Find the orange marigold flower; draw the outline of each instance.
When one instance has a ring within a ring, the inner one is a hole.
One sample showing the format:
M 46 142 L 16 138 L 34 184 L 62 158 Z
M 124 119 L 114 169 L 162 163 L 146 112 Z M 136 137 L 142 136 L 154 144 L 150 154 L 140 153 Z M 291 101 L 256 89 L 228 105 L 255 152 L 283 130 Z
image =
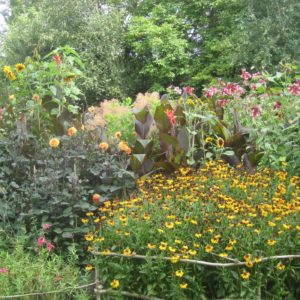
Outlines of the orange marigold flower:
M 67 131 L 67 135 L 71 137 L 75 135 L 76 135 L 77 131 L 78 130 L 74 127 L 70 127 Z
M 100 198 L 102 197 L 98 194 L 93 194 L 92 199 L 92 200 L 97 206 L 100 202 Z
M 58 147 L 60 143 L 59 139 L 55 138 L 51 138 L 53 139 L 50 139 L 49 144 L 51 148 L 57 148 Z
M 116 133 L 114 134 L 115 138 L 120 139 L 122 135 L 120 131 L 116 131 L 118 132 L 114 132 Z
M 104 142 L 101 142 L 99 145 L 99 149 L 103 151 L 107 151 L 107 150 L 109 147 L 108 143 Z

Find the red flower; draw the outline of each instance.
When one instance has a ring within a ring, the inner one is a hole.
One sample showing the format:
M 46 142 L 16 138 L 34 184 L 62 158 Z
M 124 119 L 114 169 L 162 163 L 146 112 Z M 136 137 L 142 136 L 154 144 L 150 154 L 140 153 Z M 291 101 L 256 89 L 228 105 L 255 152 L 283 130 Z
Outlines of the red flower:
M 43 246 L 46 241 L 45 237 L 39 237 L 37 243 L 39 247 Z
M 292 84 L 292 85 L 288 87 L 289 92 L 293 95 L 298 95 L 300 92 L 300 80 L 296 80 L 296 82 Z
M 251 74 L 247 72 L 245 68 L 244 69 L 243 67 L 241 76 L 245 82 L 246 81 L 247 81 L 252 78 L 252 75 Z
M 42 228 L 45 230 L 49 229 L 51 226 L 50 224 L 46 223 L 44 224 L 43 224 Z
M 176 117 L 173 110 L 169 110 L 169 109 L 165 111 L 166 114 L 172 126 L 174 126 L 176 123 Z
M 53 58 L 58 66 L 61 65 L 62 61 L 60 55 L 59 54 L 55 54 L 53 57 Z
M 227 104 L 229 101 L 228 99 L 219 99 L 218 102 L 219 105 L 224 108 Z
M 261 111 L 259 107 L 257 106 L 251 108 L 252 113 L 252 117 L 255 118 L 260 115 L 261 115 Z
M 0 268 L 0 273 L 8 273 L 8 269 L 4 267 L 2 268 Z
M 50 242 L 48 242 L 47 245 L 47 251 L 50 252 L 54 250 L 55 246 Z
M 194 88 L 189 86 L 185 87 L 183 87 L 183 91 L 189 95 L 193 95 Z
M 275 108 L 273 109 L 280 109 L 281 107 L 281 102 L 277 101 L 275 102 L 273 107 Z

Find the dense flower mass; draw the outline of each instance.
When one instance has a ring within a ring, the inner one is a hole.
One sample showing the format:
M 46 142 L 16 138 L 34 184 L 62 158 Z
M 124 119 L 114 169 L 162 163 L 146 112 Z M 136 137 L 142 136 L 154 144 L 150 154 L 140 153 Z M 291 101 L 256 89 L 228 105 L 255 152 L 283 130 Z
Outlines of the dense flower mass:
M 219 262 L 234 261 L 242 262 L 242 266 L 234 271 L 241 280 L 246 282 L 250 281 L 266 268 L 271 268 L 283 273 L 291 261 L 275 264 L 261 261 L 263 257 L 282 254 L 293 254 L 299 242 L 300 228 L 299 220 L 300 202 L 300 180 L 298 176 L 289 177 L 285 171 L 278 171 L 274 172 L 267 169 L 253 174 L 245 172 L 240 169 L 233 169 L 221 162 L 209 162 L 196 173 L 188 168 L 180 168 L 173 177 L 168 177 L 162 174 L 156 174 L 150 177 L 138 180 L 139 193 L 129 199 L 121 201 L 106 201 L 99 209 L 99 214 L 92 214 L 86 224 L 95 224 L 95 219 L 100 218 L 99 229 L 93 234 L 89 234 L 85 239 L 90 242 L 89 251 L 98 251 L 103 254 L 108 254 L 116 252 L 132 258 L 135 254 L 156 255 L 169 258 L 169 264 L 177 266 L 169 275 L 176 280 L 184 280 L 177 285 L 182 289 L 187 287 L 188 278 L 193 275 L 193 270 L 182 264 L 179 266 L 181 259 L 194 259 Z

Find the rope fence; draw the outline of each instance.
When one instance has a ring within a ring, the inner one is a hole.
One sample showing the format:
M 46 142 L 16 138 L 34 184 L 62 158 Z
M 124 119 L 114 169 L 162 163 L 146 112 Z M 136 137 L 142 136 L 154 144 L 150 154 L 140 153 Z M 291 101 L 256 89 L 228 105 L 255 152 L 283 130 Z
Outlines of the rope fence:
M 244 266 L 248 263 L 246 262 L 242 262 L 234 259 L 223 257 L 218 255 L 219 257 L 233 261 L 234 262 L 228 263 L 214 263 L 200 260 L 184 259 L 181 258 L 177 261 L 180 262 L 191 264 L 195 264 L 207 266 L 212 267 L 224 267 L 222 268 L 237 266 Z M 151 256 L 148 256 L 135 254 L 127 255 L 119 253 L 114 253 L 112 252 L 108 254 L 104 254 L 100 252 L 93 252 L 93 254 L 98 255 L 104 256 L 119 257 L 125 257 L 131 259 L 141 259 L 145 260 L 149 259 L 156 260 L 161 259 L 163 260 L 170 261 L 174 259 L 170 257 Z M 300 259 L 300 254 L 295 254 L 297 255 L 283 255 L 273 256 L 262 258 L 261 257 L 260 261 L 263 262 L 271 260 L 290 259 Z

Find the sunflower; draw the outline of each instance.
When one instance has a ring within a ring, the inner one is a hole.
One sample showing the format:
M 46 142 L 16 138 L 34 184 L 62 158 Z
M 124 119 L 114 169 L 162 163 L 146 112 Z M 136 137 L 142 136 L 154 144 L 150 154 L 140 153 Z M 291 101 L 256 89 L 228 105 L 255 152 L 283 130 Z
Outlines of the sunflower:
M 15 68 L 17 72 L 20 72 L 25 69 L 25 65 L 21 63 L 17 63 L 19 64 L 16 64 Z
M 219 137 L 216 142 L 217 147 L 219 148 L 223 148 L 224 146 L 224 140 L 223 139 Z

